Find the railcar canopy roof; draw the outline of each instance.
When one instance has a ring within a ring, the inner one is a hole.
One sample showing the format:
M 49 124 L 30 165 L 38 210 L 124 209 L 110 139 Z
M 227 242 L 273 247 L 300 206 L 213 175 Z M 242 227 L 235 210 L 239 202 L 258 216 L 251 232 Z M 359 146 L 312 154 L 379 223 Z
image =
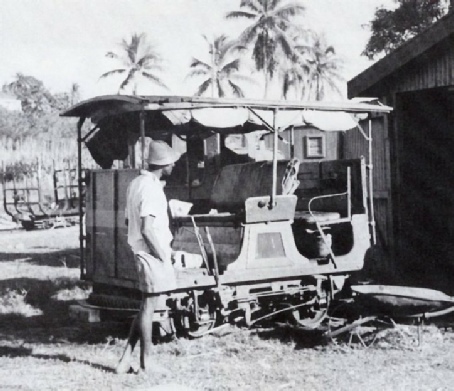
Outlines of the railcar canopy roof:
M 304 101 L 279 101 L 172 96 L 142 96 L 108 95 L 93 98 L 77 104 L 61 114 L 63 116 L 90 118 L 95 124 L 109 117 L 142 112 L 146 112 L 147 127 L 151 126 L 151 131 L 172 131 L 178 134 L 187 134 L 196 126 L 226 133 L 243 133 L 261 129 L 265 126 L 282 129 L 292 125 L 295 126 L 312 125 L 326 131 L 333 130 L 346 130 L 357 126 L 351 114 L 373 113 L 389 113 L 393 108 L 380 104 L 376 99 L 348 100 L 338 102 Z
M 154 139 L 166 140 L 172 135 L 201 138 L 206 138 L 214 133 L 229 134 L 247 133 L 259 130 L 274 131 L 281 131 L 290 127 L 312 126 L 324 131 L 344 131 L 356 127 L 360 117 L 369 113 L 387 113 L 391 111 L 390 107 L 382 105 L 377 101 L 368 99 L 362 101 L 348 100 L 340 102 L 306 102 L 272 101 L 241 99 L 227 99 L 173 96 L 141 96 L 112 95 L 98 97 L 79 103 L 60 115 L 70 117 L 80 117 L 79 127 L 87 117 L 96 125 L 82 138 L 96 162 L 104 168 L 109 168 L 115 159 L 124 160 L 128 153 L 128 143 L 139 137 L 139 132 Z

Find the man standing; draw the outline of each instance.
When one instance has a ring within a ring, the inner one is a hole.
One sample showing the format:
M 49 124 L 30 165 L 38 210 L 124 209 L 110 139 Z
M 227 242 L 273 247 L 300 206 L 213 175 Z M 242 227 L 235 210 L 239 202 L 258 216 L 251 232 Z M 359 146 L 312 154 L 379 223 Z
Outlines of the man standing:
M 128 243 L 133 251 L 137 269 L 140 289 L 142 293 L 142 302 L 140 310 L 133 322 L 129 333 L 128 342 L 122 357 L 116 369 L 117 374 L 129 372 L 131 355 L 136 344 L 140 339 L 140 369 L 149 370 L 151 365 L 152 325 L 153 315 L 161 293 L 175 289 L 176 285 L 175 276 L 171 261 L 171 246 L 172 236 L 169 225 L 168 208 L 167 200 L 160 181 L 161 177 L 170 175 L 175 163 L 181 156 L 163 141 L 152 141 L 149 147 L 148 170 L 141 170 L 140 175 L 133 180 L 128 187 L 125 213 L 126 223 L 128 227 Z

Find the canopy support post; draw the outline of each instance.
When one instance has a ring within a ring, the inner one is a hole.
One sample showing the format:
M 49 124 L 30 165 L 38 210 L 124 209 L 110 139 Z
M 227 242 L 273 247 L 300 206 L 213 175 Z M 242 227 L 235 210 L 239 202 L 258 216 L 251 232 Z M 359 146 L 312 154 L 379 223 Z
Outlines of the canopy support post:
M 83 143 L 82 134 L 82 128 L 85 118 L 81 117 L 78 122 L 77 127 L 78 136 L 77 139 L 78 147 L 77 151 L 78 159 L 78 184 L 79 206 L 79 237 L 80 259 L 80 279 L 85 279 L 86 272 L 86 268 L 84 254 L 84 243 L 85 239 L 84 230 L 84 223 L 83 198 L 83 189 L 82 185 L 84 180 L 82 176 L 82 141 Z
M 293 124 L 290 129 L 290 159 L 293 159 L 295 156 L 295 128 Z
M 370 221 L 369 223 L 371 227 L 372 237 L 372 245 L 376 245 L 376 226 L 374 209 L 373 190 L 373 162 L 372 139 L 372 121 L 369 117 L 368 126 L 368 159 L 369 161 L 367 166 L 368 170 L 369 195 L 370 215 Z
M 141 148 L 141 169 L 145 169 L 145 120 L 145 113 L 142 109 L 142 111 L 140 111 L 140 130 Z
M 278 141 L 278 130 L 276 126 L 277 109 L 273 109 L 273 132 L 274 130 L 273 137 L 273 151 L 272 174 L 272 193 L 271 193 L 269 209 L 273 209 L 275 205 L 275 201 L 277 193 L 277 163 Z
M 369 210 L 369 223 L 371 234 L 371 241 L 372 245 L 376 245 L 376 225 L 374 209 L 373 190 L 373 153 L 372 144 L 373 140 L 372 135 L 372 121 L 369 115 L 368 126 L 368 133 L 366 134 L 364 130 L 358 122 L 357 127 L 362 135 L 368 143 L 368 160 L 366 163 L 368 186 L 368 196 L 369 200 L 368 204 Z

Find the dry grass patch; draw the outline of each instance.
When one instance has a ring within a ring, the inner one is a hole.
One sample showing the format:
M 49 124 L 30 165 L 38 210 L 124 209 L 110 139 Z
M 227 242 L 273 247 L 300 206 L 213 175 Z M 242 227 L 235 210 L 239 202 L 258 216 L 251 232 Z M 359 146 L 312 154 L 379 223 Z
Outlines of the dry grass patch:
M 41 310 L 32 306 L 26 302 L 26 297 L 28 292 L 24 289 L 19 291 L 17 290 L 7 289 L 5 293 L 0 296 L 0 314 L 12 314 L 19 315 L 27 317 L 37 316 L 42 314 Z

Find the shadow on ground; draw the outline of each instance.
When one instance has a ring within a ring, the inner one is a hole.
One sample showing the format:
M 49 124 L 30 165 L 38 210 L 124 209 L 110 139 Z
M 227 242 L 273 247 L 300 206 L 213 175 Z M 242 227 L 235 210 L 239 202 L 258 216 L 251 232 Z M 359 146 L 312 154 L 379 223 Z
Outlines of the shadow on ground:
M 277 340 L 283 343 L 287 343 L 291 342 L 295 343 L 295 350 L 312 349 L 316 347 L 325 345 L 327 341 L 323 336 L 323 331 L 315 330 L 298 330 L 298 329 L 283 325 L 279 325 L 268 329 L 258 330 L 257 334 L 261 339 L 268 340 L 272 339 Z
M 0 313 L 0 339 L 5 338 L 9 340 L 22 340 L 27 342 L 46 343 L 53 343 L 59 340 L 77 343 L 96 343 L 105 342 L 107 337 L 111 336 L 121 338 L 126 338 L 131 321 L 92 323 L 84 323 L 70 318 L 69 307 L 79 301 L 75 300 L 61 300 L 57 294 L 63 290 L 88 289 L 88 283 L 75 279 L 61 277 L 56 279 L 43 280 L 30 278 L 16 278 L 4 280 L 0 280 L 0 304 L 4 307 L 9 304 L 11 308 L 16 303 L 6 303 L 5 295 L 12 291 L 24 297 L 22 304 L 31 306 L 35 309 L 40 310 L 41 314 L 33 316 L 26 316 L 20 313 L 14 313 L 14 310 L 9 313 Z
M 44 360 L 60 361 L 66 363 L 74 362 L 90 366 L 94 368 L 108 372 L 114 372 L 112 368 L 99 364 L 91 362 L 87 360 L 80 360 L 69 357 L 63 354 L 34 354 L 32 348 L 26 348 L 21 346 L 17 347 L 4 346 L 0 346 L 0 356 L 5 357 L 15 358 L 26 357 L 31 357 Z
M 19 260 L 26 263 L 39 266 L 60 267 L 75 268 L 79 268 L 80 262 L 79 249 L 64 249 L 66 250 L 61 250 L 41 252 L 0 252 L 0 262 L 9 262 Z

